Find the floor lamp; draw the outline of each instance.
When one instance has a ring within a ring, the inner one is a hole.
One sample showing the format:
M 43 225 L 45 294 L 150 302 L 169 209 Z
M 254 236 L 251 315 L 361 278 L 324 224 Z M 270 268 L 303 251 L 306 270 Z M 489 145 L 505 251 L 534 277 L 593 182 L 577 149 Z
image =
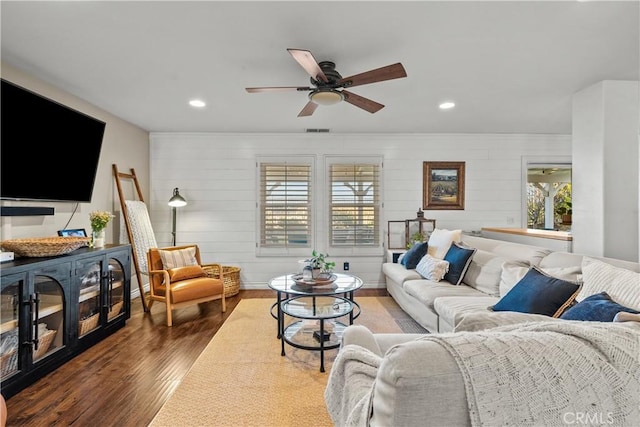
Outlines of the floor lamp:
M 172 207 L 172 245 L 175 246 L 176 244 L 176 221 L 177 207 L 182 207 L 188 204 L 186 200 L 180 195 L 177 186 L 173 191 L 173 196 L 169 199 L 168 205 Z

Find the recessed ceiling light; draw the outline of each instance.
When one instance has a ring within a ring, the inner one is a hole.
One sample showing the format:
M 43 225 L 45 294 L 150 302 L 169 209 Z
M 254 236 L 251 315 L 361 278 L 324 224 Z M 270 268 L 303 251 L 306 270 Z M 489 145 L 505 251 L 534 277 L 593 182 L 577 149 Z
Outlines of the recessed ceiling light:
M 439 105 L 440 110 L 441 109 L 450 109 L 454 107 L 455 105 L 455 103 L 453 102 L 444 102 Z
M 192 99 L 194 100 L 190 100 L 189 103 L 192 107 L 201 108 L 205 107 L 206 105 L 206 103 L 204 101 L 196 99 Z

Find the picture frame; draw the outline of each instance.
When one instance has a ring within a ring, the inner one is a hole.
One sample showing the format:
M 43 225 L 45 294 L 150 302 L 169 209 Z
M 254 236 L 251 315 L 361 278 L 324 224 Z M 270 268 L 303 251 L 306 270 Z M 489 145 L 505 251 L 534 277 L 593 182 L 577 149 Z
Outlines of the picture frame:
M 465 197 L 465 162 L 425 162 L 423 164 L 423 209 L 427 210 L 464 210 L 465 206 L 464 195 Z
M 87 237 L 86 230 L 84 229 L 66 229 L 64 230 L 58 230 L 58 235 L 64 237 Z

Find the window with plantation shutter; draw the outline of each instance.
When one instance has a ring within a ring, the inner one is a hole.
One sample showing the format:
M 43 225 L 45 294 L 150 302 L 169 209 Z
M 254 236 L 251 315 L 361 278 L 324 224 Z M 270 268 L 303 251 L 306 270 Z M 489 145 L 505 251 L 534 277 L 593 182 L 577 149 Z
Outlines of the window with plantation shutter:
M 355 162 L 353 163 L 329 163 L 329 171 L 330 191 L 329 232 L 330 246 L 335 247 L 380 247 L 380 219 L 381 211 L 380 178 L 381 162 L 372 163 Z
M 259 178 L 260 192 L 259 197 L 260 231 L 259 249 L 286 249 L 305 248 L 304 254 L 312 246 L 312 167 L 310 160 L 298 159 L 288 162 L 259 162 Z M 280 250 L 273 253 L 291 253 Z

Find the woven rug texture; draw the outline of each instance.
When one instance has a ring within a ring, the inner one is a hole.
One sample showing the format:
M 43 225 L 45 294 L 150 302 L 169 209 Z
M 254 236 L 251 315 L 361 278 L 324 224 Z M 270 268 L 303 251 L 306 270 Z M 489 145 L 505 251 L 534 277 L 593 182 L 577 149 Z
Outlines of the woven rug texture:
M 285 344 L 286 356 L 281 356 L 281 344 L 277 337 L 276 320 L 269 314 L 273 299 L 243 299 L 203 351 L 183 380 L 152 421 L 149 426 L 318 426 L 332 426 L 323 397 L 330 369 L 339 349 L 325 351 L 325 373 L 319 372 L 320 362 L 319 352 L 298 349 Z M 362 309 L 362 314 L 353 323 L 367 326 L 375 333 L 401 333 L 402 331 L 387 308 L 396 305 L 391 297 L 355 297 Z

